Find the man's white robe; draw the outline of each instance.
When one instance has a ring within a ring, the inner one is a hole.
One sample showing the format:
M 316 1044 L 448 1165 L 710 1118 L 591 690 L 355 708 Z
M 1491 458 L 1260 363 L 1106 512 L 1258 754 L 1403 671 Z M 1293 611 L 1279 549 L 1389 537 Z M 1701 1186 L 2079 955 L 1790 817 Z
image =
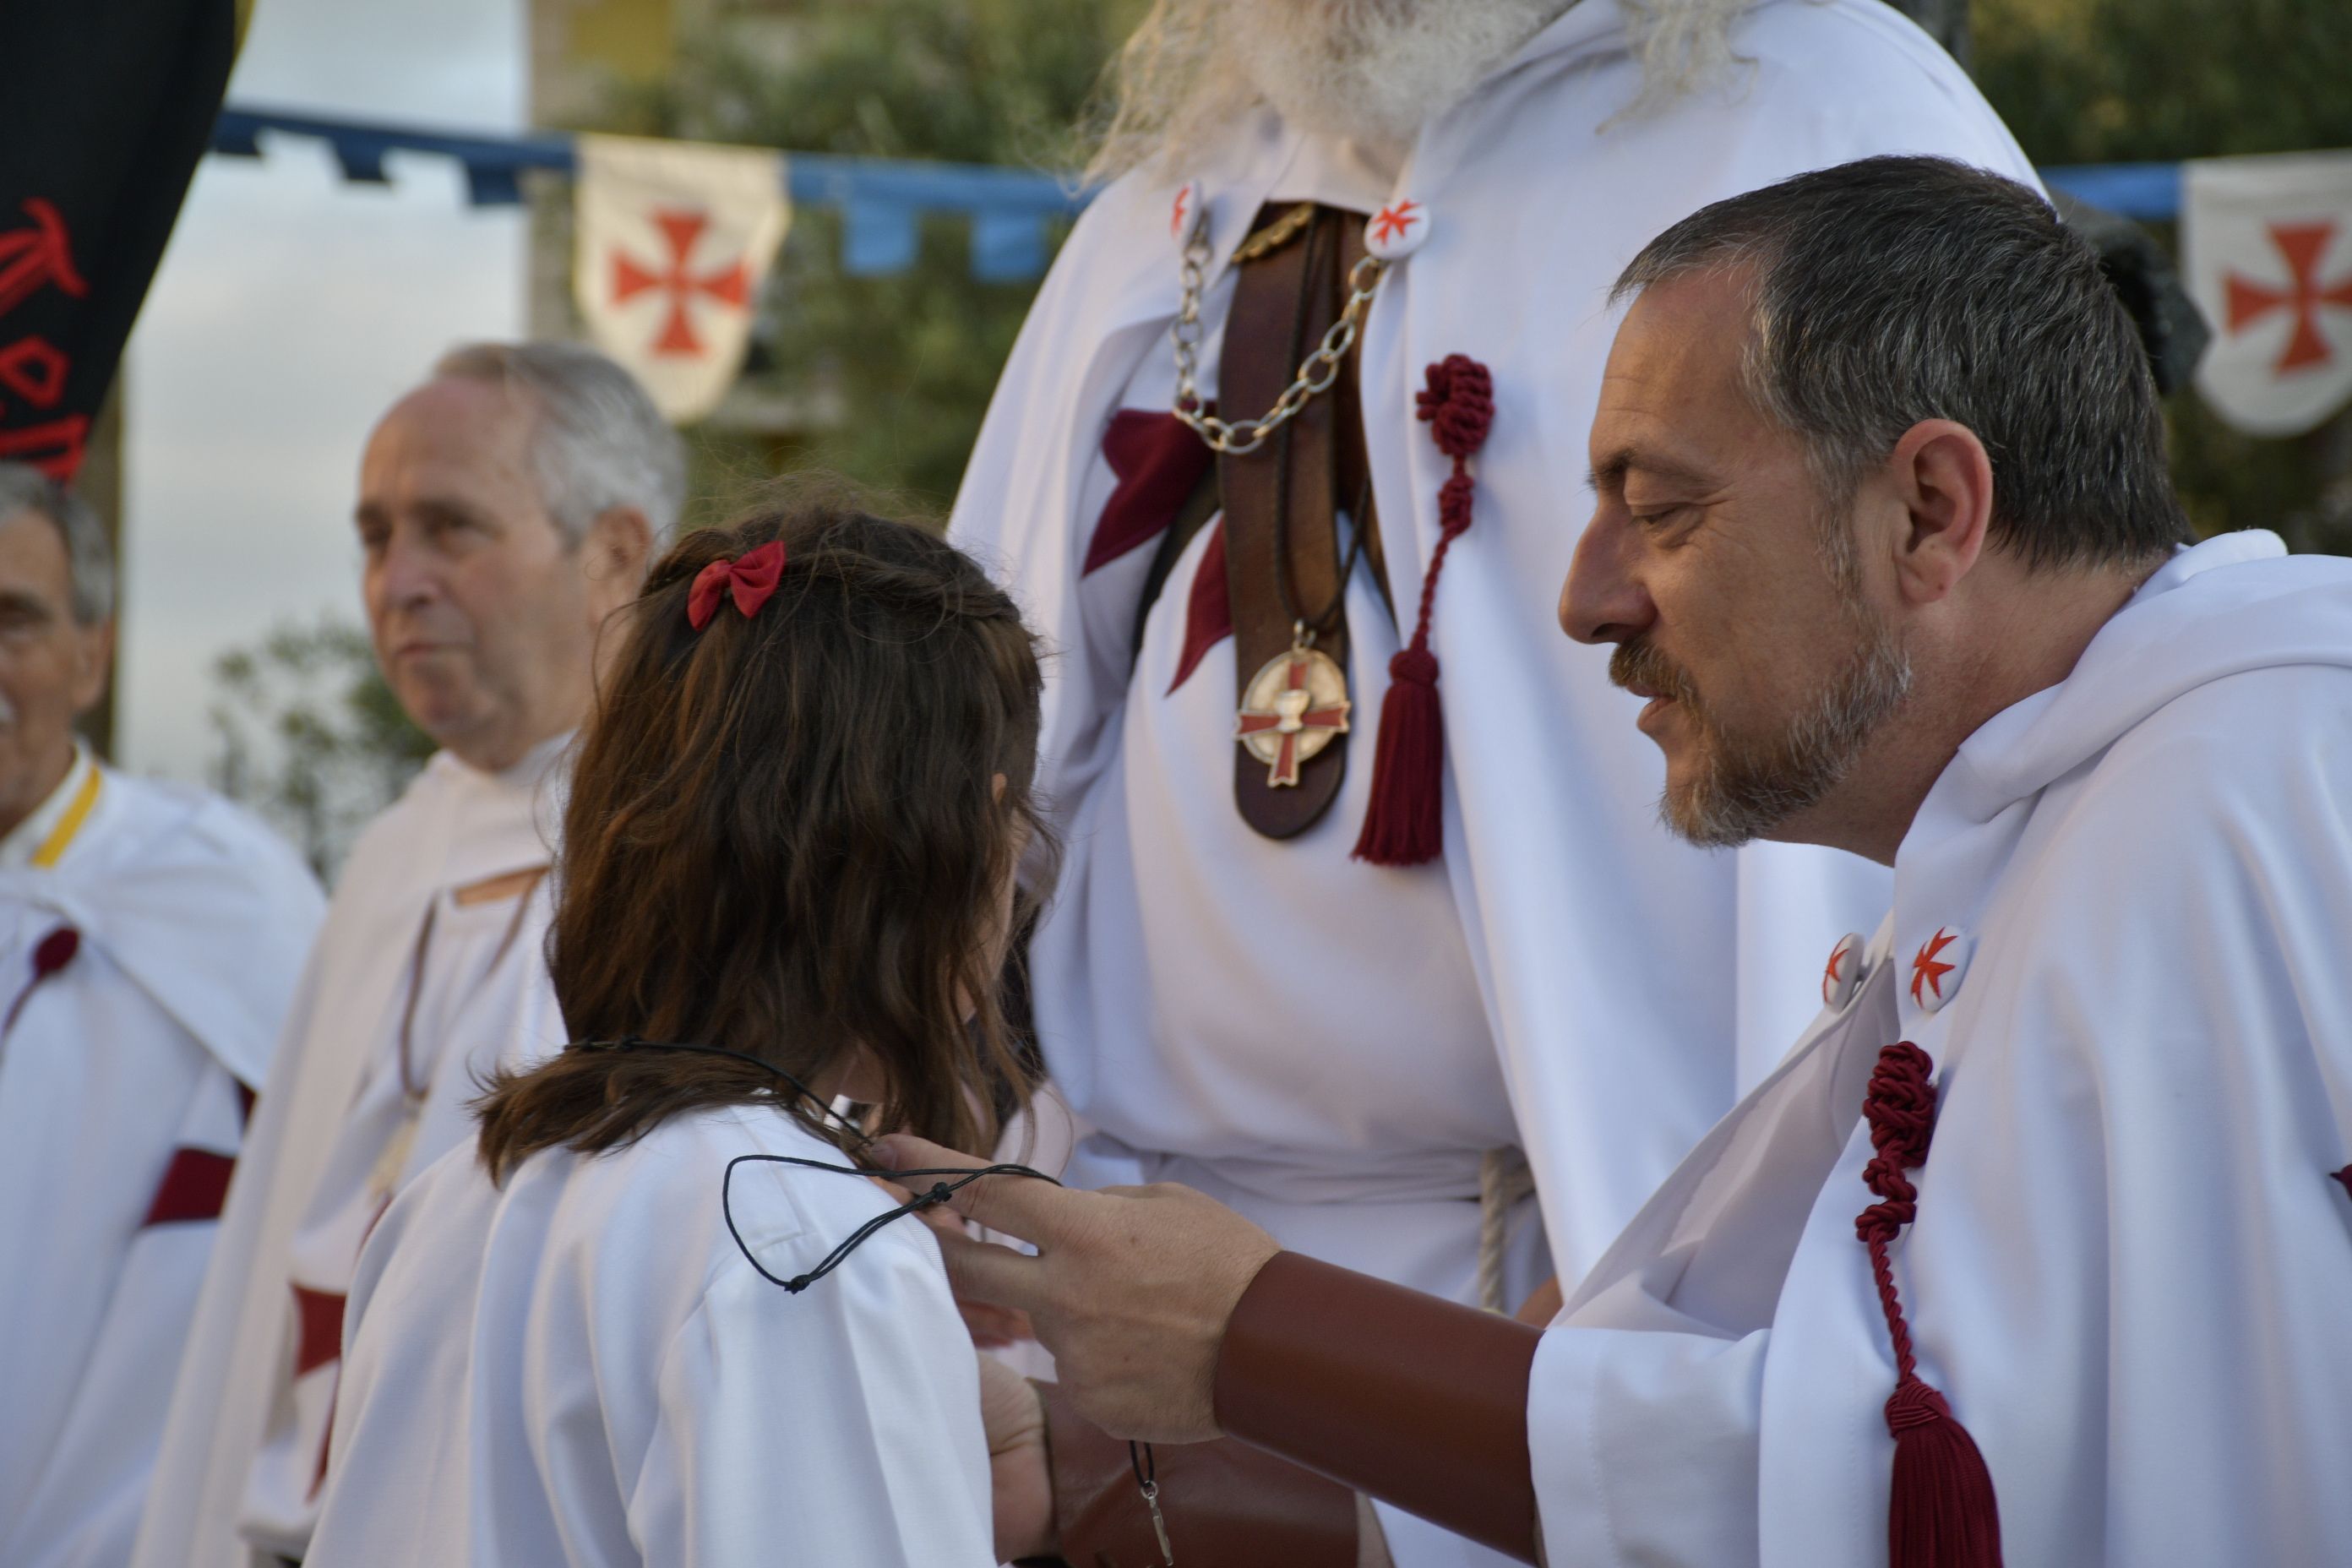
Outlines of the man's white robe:
M 0 849 L 0 1007 L 14 1013 L 0 1040 L 0 1561 L 16 1568 L 111 1568 L 129 1552 L 233 1163 L 239 1156 L 251 1087 L 262 1081 L 323 903 L 300 858 L 263 825 L 212 795 L 121 775 L 79 756 L 64 783 Z M 65 964 L 36 980 L 35 951 L 60 930 L 79 939 Z
M 1710 855 L 1676 846 L 1654 820 L 1663 769 L 1597 651 L 1559 637 L 1555 602 L 1587 508 L 1584 444 L 1613 326 L 1605 298 L 1617 271 L 1654 235 L 1705 203 L 1866 153 L 1941 153 L 2030 182 L 2027 161 L 1958 68 L 1914 26 L 1873 0 L 1760 4 L 1736 29 L 1733 77 L 1660 113 L 1629 113 L 1641 87 L 1614 0 L 1583 0 L 1425 131 L 1391 182 L 1360 153 L 1254 114 L 1195 174 L 1210 224 L 1202 387 L 1211 393 L 1234 282 L 1226 262 L 1267 200 L 1423 204 L 1428 238 L 1382 280 L 1361 335 L 1361 397 L 1392 602 L 1412 607 L 1437 540 L 1444 460 L 1412 411 L 1426 365 L 1459 352 L 1492 368 L 1496 414 L 1475 473 L 1475 524 L 1450 551 L 1433 621 L 1447 733 L 1443 865 L 1396 870 L 1353 862 L 1397 630 L 1364 571 L 1349 588 L 1350 682 L 1357 719 L 1344 788 L 1318 826 L 1284 843 L 1252 833 L 1234 805 L 1234 652 L 1227 638 L 1172 693 L 1192 586 L 1215 530 L 1205 527 L 1179 563 L 1130 652 L 1150 544 L 1083 570 L 1116 478 L 1101 450 L 1115 411 L 1169 409 L 1181 247 L 1169 222 L 1177 181 L 1137 174 L 1109 186 L 1080 220 L 1039 296 L 994 399 L 958 502 L 950 536 L 1001 571 L 1050 645 L 1043 780 L 1068 844 L 1059 896 L 1031 945 L 1036 1022 L 1056 1087 L 1092 1129 L 1071 1170 L 1080 1182 L 1183 1180 L 1242 1209 L 1292 1247 L 1459 1300 L 1474 1289 L 1482 1155 L 1522 1145 L 1537 1176 L 1550 1256 L 1569 1280 L 1589 1267 L 1668 1169 L 1771 1063 L 1818 1004 L 1817 963 L 1834 938 L 1884 912 L 1885 873 L 1851 857 L 1782 846 Z M 1540 1248 L 1521 1248 L 1514 1291 L 1540 1278 Z
M 1543 1536 L 1551 1563 L 1865 1568 L 1885 1563 L 1893 1446 L 1881 1414 L 1896 1373 L 1856 1217 L 1870 1202 L 1863 1090 L 1884 1045 L 1907 1038 L 1934 1058 L 1940 1108 L 1911 1226 L 1893 1246 L 1894 1271 L 1926 1381 L 1945 1393 L 1990 1467 L 2008 1564 L 2177 1566 L 2341 1563 L 2352 1540 L 2351 1193 L 2338 1176 L 2352 1162 L 2352 562 L 2283 555 L 2274 535 L 2230 534 L 2177 555 L 2095 638 L 2069 679 L 1995 715 L 1963 745 L 1924 804 L 1895 861 L 1895 898 L 1855 997 L 1821 1017 L 1780 1071 L 1709 1134 L 1577 1290 L 1538 1349 L 1530 1392 L 1530 1439 Z M 1940 978 L 1950 1000 L 1931 1013 L 1911 996 L 1916 957 L 1942 931 L 1974 939 L 1973 960 Z
M 333 1434 L 339 1457 L 308 1562 L 316 1568 L 411 1568 L 417 1563 L 720 1567 L 767 1562 L 840 1568 L 987 1568 L 994 1563 L 989 1464 L 973 1351 L 931 1236 L 911 1216 L 887 1226 L 797 1295 L 760 1276 L 742 1247 L 780 1279 L 805 1274 L 892 1201 L 865 1178 L 770 1163 L 739 1166 L 730 1184 L 735 1242 L 721 1209 L 721 1180 L 738 1155 L 782 1155 L 843 1166 L 846 1158 L 772 1109 L 737 1106 L 673 1117 L 638 1142 L 598 1156 L 542 1150 L 494 1187 L 470 1147 L 451 1152 L 397 1200 L 367 1247 L 352 1299 L 345 1384 Z
M 548 865 L 560 814 L 568 736 L 546 742 L 511 770 L 488 774 L 441 752 L 361 838 L 344 869 L 257 1115 L 247 1157 L 230 1194 L 217 1260 L 206 1283 L 133 1563 L 151 1568 L 246 1568 L 257 1546 L 299 1556 L 318 1500 L 297 1469 L 317 1481 L 340 1358 L 296 1374 L 305 1338 L 295 1287 L 331 1299 L 346 1290 L 360 1241 L 383 1200 L 365 1189 L 400 1122 L 383 1106 L 386 1082 L 397 1083 L 399 1030 L 413 996 L 421 1000 L 415 1044 L 432 1047 L 427 1099 L 395 1187 L 473 1132 L 466 1108 L 479 1073 L 541 1057 L 565 1039 L 543 961 L 548 886 L 542 878 L 510 932 L 503 914 L 453 938 L 446 921 L 455 892 Z M 420 975 L 415 963 L 428 916 L 439 926 Z M 335 1324 L 312 1316 L 310 1337 L 339 1346 Z

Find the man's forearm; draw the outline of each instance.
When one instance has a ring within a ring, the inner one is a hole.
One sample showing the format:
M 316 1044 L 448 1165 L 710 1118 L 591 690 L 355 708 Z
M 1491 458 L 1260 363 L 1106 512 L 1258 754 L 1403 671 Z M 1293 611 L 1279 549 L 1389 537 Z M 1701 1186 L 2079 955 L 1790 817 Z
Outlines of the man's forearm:
M 1540 1332 L 1526 1325 L 1286 1252 L 1268 1261 L 1244 1294 L 1225 1331 L 1215 1376 L 1216 1420 L 1234 1437 L 1527 1562 L 1537 1562 L 1537 1521 L 1526 1424 L 1529 1374 Z

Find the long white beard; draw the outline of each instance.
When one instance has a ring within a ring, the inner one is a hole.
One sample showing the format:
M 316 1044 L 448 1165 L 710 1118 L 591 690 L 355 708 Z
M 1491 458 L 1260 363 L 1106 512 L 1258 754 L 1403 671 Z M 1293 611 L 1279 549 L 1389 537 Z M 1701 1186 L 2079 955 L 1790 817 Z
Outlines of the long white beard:
M 1429 120 L 1466 94 L 1482 77 L 1569 6 L 1570 0 L 1223 0 L 1219 28 L 1223 70 L 1235 72 L 1286 120 L 1303 130 L 1397 148 L 1409 144 Z

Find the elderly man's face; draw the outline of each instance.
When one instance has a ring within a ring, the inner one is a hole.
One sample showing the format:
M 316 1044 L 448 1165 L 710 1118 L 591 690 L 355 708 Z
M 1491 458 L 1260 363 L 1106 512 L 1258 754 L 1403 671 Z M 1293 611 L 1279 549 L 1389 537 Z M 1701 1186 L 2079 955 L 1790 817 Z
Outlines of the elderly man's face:
M 1829 518 L 1798 439 L 1754 409 L 1738 380 L 1748 317 L 1738 279 L 1697 274 L 1648 289 L 1626 315 L 1609 360 L 1590 443 L 1597 508 L 1576 552 L 1559 607 L 1562 627 L 1580 641 L 1618 643 L 1611 677 L 1647 702 L 1635 721 L 1664 751 L 1668 776 L 1660 810 L 1670 826 L 1696 842 L 1718 845 L 1775 836 L 1835 789 L 1871 732 L 1903 702 L 1910 679 L 1902 647 L 1874 600 L 1868 562 L 1832 567 L 1825 538 L 1852 538 L 1847 518 Z
M 0 829 L 12 827 L 30 815 L 66 775 L 71 758 L 73 721 L 95 705 L 104 689 L 113 637 L 110 622 L 84 627 L 72 616 L 70 563 L 61 531 L 37 511 L 21 509 L 0 521 Z
M 614 601 L 592 569 L 597 553 L 569 542 L 544 506 L 530 450 L 534 411 L 523 394 L 475 379 L 446 378 L 428 383 L 396 404 L 378 426 L 363 456 L 356 521 L 364 558 L 363 592 L 378 661 L 407 713 L 436 741 L 478 768 L 509 767 L 540 742 L 577 724 L 586 709 L 596 623 Z

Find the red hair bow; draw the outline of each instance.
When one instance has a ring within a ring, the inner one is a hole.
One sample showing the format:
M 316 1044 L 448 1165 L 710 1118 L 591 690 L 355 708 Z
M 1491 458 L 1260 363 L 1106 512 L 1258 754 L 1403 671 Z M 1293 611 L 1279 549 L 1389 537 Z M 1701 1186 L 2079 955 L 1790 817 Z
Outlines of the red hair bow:
M 740 613 L 747 618 L 756 613 L 776 591 L 787 557 L 780 541 L 770 541 L 732 560 L 720 559 L 709 563 L 696 575 L 689 593 L 687 613 L 692 628 L 701 631 L 717 612 L 723 596 L 731 595 Z

